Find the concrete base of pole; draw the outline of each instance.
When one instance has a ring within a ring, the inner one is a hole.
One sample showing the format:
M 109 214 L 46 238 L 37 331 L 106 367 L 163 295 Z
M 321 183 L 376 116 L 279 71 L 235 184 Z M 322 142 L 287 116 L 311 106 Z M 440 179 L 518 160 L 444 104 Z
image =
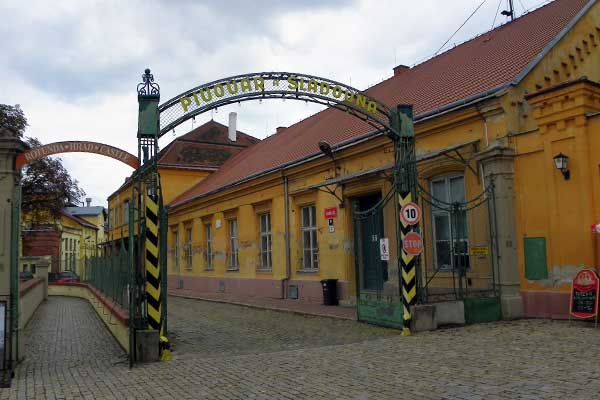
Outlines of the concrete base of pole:
M 154 362 L 159 360 L 159 332 L 155 330 L 136 330 L 136 341 L 135 356 L 137 362 Z

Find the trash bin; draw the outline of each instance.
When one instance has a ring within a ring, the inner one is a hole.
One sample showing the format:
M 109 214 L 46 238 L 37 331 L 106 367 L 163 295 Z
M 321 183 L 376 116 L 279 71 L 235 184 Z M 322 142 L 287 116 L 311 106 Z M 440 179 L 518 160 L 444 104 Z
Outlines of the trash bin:
M 323 305 L 338 305 L 337 290 L 337 279 L 326 279 L 321 281 L 323 292 Z

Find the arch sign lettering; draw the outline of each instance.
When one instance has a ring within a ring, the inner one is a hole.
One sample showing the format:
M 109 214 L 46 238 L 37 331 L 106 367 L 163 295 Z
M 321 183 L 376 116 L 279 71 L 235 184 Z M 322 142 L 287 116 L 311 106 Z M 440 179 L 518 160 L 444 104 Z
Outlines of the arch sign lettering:
M 20 168 L 27 164 L 39 159 L 52 155 L 61 153 L 76 152 L 93 153 L 109 157 L 122 162 L 130 166 L 136 170 L 139 166 L 139 161 L 137 157 L 121 149 L 101 143 L 85 141 L 66 141 L 53 143 L 33 148 L 20 154 L 16 158 L 16 169 Z
M 348 112 L 379 128 L 384 127 L 389 129 L 390 108 L 363 92 L 344 84 L 325 78 L 296 73 L 284 72 L 263 72 L 235 76 L 218 80 L 199 86 L 177 96 L 158 107 L 160 115 L 160 136 L 192 117 L 217 107 L 243 101 L 267 99 L 286 99 L 303 100 L 321 104 Z

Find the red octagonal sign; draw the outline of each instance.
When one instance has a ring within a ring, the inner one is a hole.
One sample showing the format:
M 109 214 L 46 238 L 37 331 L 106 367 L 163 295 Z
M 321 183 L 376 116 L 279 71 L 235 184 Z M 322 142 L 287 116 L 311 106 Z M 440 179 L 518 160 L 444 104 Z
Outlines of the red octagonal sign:
M 403 241 L 403 248 L 406 253 L 410 255 L 416 256 L 422 254 L 423 246 L 422 237 L 419 233 L 415 232 L 410 232 L 404 236 Z

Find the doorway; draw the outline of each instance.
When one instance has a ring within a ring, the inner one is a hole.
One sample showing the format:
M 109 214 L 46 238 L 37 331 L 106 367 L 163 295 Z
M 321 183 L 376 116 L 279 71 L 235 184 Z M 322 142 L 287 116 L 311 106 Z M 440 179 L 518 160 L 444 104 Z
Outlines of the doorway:
M 387 281 L 387 262 L 381 260 L 379 240 L 384 237 L 383 215 L 381 207 L 373 208 L 381 202 L 382 198 L 380 193 L 360 197 L 355 200 L 355 210 L 361 212 L 373 211 L 359 221 L 355 219 L 355 225 L 357 236 L 357 243 L 360 243 L 357 255 L 357 269 L 359 281 L 359 287 L 361 291 L 368 291 L 381 292 L 385 281 Z

